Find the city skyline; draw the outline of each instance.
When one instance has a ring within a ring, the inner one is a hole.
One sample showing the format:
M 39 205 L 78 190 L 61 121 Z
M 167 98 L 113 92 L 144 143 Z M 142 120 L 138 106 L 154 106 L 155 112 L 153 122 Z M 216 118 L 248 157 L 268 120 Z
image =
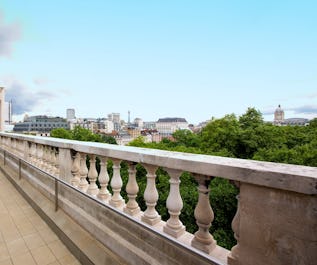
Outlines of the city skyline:
M 301 117 L 311 119 L 317 117 L 317 50 L 317 19 L 315 15 L 317 4 L 313 1 L 280 1 L 276 3 L 272 1 L 253 3 L 249 1 L 229 2 L 198 1 L 194 3 L 182 1 L 152 3 L 141 1 L 131 3 L 127 1 L 114 2 L 94 1 L 85 2 L 71 1 L 58 1 L 43 3 L 33 0 L 25 2 L 3 0 L 0 9 L 0 85 L 7 89 L 6 101 L 13 100 L 14 119 L 22 119 L 25 113 L 29 115 L 39 115 L 66 116 L 66 108 L 75 108 L 77 117 L 105 117 L 108 113 L 117 112 L 127 121 L 130 110 L 132 119 L 139 117 L 146 121 L 153 121 L 165 117 L 185 117 L 189 123 L 196 124 L 214 117 L 219 118 L 232 113 L 239 115 L 244 114 L 249 106 L 261 111 L 265 120 L 273 120 L 273 114 L 279 103 L 284 110 L 286 118 Z

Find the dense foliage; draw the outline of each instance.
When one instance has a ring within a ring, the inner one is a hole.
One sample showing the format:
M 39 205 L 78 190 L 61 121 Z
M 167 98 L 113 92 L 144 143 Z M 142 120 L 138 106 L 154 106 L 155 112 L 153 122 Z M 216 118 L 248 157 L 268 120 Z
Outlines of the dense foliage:
M 173 140 L 164 139 L 159 143 L 145 143 L 141 136 L 129 144 L 135 146 L 193 153 L 205 154 L 275 162 L 312 166 L 317 166 L 317 119 L 312 120 L 308 126 L 277 126 L 264 122 L 261 113 L 253 108 L 249 108 L 244 115 L 238 118 L 232 114 L 219 119 L 212 119 L 199 133 L 194 133 L 188 130 L 182 130 L 176 131 L 173 135 Z M 218 244 L 229 249 L 236 243 L 231 228 L 231 223 L 236 211 L 236 196 L 239 191 L 226 180 L 218 178 L 215 178 L 210 185 L 210 202 L 215 213 L 215 217 L 210 230 Z M 196 184 L 192 177 L 188 174 L 184 174 L 181 178 L 181 193 L 184 203 L 181 219 L 188 231 L 193 232 L 197 229 L 193 213 L 197 200 L 198 194 L 196 190 Z M 160 193 L 168 192 L 168 184 L 166 184 L 163 191 Z M 159 182 L 163 178 L 158 176 Z M 163 215 L 165 218 L 165 211 Z
M 194 133 L 188 130 L 178 130 L 173 135 L 174 140 L 164 139 L 159 143 L 145 143 L 142 137 L 140 137 L 131 142 L 130 145 L 135 146 L 193 153 L 214 155 L 275 162 L 311 166 L 317 167 L 317 118 L 310 121 L 309 126 L 276 126 L 270 123 L 264 122 L 261 113 L 253 108 L 249 108 L 244 115 L 238 118 L 232 114 L 219 119 L 212 119 L 199 133 Z
M 188 130 L 178 130 L 173 135 L 173 140 L 164 139 L 159 143 L 146 143 L 140 136 L 129 144 L 134 146 L 167 150 L 212 155 L 286 163 L 312 166 L 317 167 L 317 119 L 312 120 L 308 126 L 277 126 L 264 122 L 261 113 L 253 108 L 249 108 L 244 115 L 238 118 L 232 114 L 219 119 L 212 119 L 200 132 L 194 133 Z M 231 228 L 231 223 L 236 211 L 236 196 L 239 190 L 227 180 L 215 177 L 210 183 L 210 202 L 215 213 L 215 217 L 210 230 L 219 245 L 229 249 L 236 243 Z M 180 217 L 188 232 L 194 233 L 197 229 L 194 213 L 198 198 L 197 184 L 194 179 L 188 172 L 184 172 L 181 177 L 180 191 L 184 205 Z M 114 139 L 93 134 L 88 130 L 77 127 L 72 131 L 61 129 L 52 130 L 51 136 L 55 137 L 85 141 L 116 143 Z M 156 208 L 164 221 L 170 217 L 166 208 L 166 201 L 169 191 L 169 175 L 160 167 L 156 173 L 156 182 L 159 198 Z M 138 163 L 136 176 L 139 187 L 137 200 L 142 210 L 146 210 L 146 206 L 143 196 L 146 185 L 146 169 Z M 121 162 L 121 174 L 123 182 L 122 195 L 127 202 L 128 198 L 125 189 L 128 179 L 128 166 L 126 162 Z M 109 175 L 112 176 L 112 162 L 109 160 L 108 167 Z
M 93 133 L 88 129 L 83 128 L 79 126 L 76 126 L 73 130 L 69 130 L 62 128 L 58 128 L 54 129 L 50 132 L 51 137 L 67 139 L 82 141 L 87 141 L 105 143 L 113 144 L 117 144 L 115 139 L 111 136 L 96 134 Z

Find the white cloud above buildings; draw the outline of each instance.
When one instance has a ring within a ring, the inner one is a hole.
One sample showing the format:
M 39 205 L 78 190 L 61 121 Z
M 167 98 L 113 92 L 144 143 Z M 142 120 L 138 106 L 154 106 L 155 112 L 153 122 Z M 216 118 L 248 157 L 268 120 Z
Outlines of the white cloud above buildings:
M 20 115 L 31 111 L 39 105 L 43 105 L 51 100 L 57 98 L 57 94 L 51 91 L 41 90 L 37 91 L 33 91 L 29 89 L 26 85 L 18 81 L 14 80 L 6 87 L 6 101 L 12 101 L 12 110 L 14 115 Z
M 13 48 L 14 43 L 20 39 L 22 34 L 22 28 L 20 24 L 15 22 L 16 23 L 6 24 L 4 20 L 4 16 L 0 11 L 0 56 L 9 58 L 12 54 Z

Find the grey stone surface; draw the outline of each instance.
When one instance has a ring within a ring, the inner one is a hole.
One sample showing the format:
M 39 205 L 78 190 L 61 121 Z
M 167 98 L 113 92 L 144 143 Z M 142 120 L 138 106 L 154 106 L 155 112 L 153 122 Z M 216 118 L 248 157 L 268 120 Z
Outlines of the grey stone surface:
M 317 168 L 266 162 L 202 155 L 184 153 L 124 146 L 88 142 L 84 142 L 61 139 L 13 134 L 0 132 L 0 136 L 7 137 L 12 137 L 23 140 L 33 141 L 37 143 L 50 145 L 61 148 L 74 150 L 85 153 L 109 157 L 124 160 L 149 164 L 186 171 L 209 176 L 216 176 L 247 183 L 296 192 L 317 195 Z

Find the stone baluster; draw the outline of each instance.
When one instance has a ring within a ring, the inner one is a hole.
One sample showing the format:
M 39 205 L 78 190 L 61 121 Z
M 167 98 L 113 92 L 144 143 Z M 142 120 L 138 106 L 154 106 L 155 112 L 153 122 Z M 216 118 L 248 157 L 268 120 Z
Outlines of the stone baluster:
M 13 138 L 8 138 L 8 146 L 7 144 L 8 150 L 12 150 L 12 144 Z
M 45 146 L 45 157 L 46 161 L 45 166 L 45 170 L 50 173 L 51 171 L 52 164 L 51 155 L 51 147 L 49 146 Z
M 6 142 L 6 146 L 7 150 L 10 150 L 11 146 L 11 141 L 13 140 L 9 137 L 8 137 Z
M 31 142 L 31 148 L 30 157 L 31 163 L 36 164 L 36 144 Z
M 45 155 L 46 151 L 46 147 L 44 145 L 40 145 L 41 149 L 40 147 L 41 152 L 40 155 L 41 153 L 40 160 L 40 168 L 43 169 L 44 169 L 46 163 L 46 159 Z
M 36 165 L 37 167 L 41 167 L 42 163 L 42 156 L 43 152 L 42 145 L 38 144 L 37 143 L 36 153 L 37 161 Z
M 24 154 L 23 155 L 24 159 L 26 159 L 26 161 L 31 161 L 31 142 L 27 141 L 25 141 L 23 142 L 24 148 L 23 146 L 24 150 Z
M 80 172 L 79 170 L 80 178 L 79 189 L 84 192 L 86 192 L 88 188 L 88 183 L 86 179 L 88 174 L 88 169 L 86 163 L 86 154 L 82 153 L 80 155 Z
M 55 176 L 56 174 L 56 158 L 55 153 L 56 151 L 54 147 L 51 147 L 50 150 L 50 155 L 51 171 L 50 169 L 51 174 Z
M 11 144 L 10 148 L 13 153 L 16 154 L 18 153 L 17 150 L 18 152 L 17 147 L 18 149 L 17 140 L 13 138 L 11 140 Z
M 212 250 L 216 247 L 216 242 L 211 234 L 210 235 L 209 229 L 214 218 L 214 214 L 210 204 L 209 197 L 210 190 L 209 185 L 211 180 L 210 177 L 202 175 L 195 175 L 195 178 L 198 183 L 198 188 L 199 196 L 197 204 L 194 213 L 197 224 L 199 228 L 194 237 L 191 243 L 192 246 L 209 254 L 210 254 Z
M 76 152 L 76 156 L 75 154 L 73 162 L 72 164 L 71 173 L 73 176 L 73 177 L 70 182 L 72 186 L 77 187 L 79 187 L 80 179 L 80 171 L 81 157 L 79 152 Z
M 32 142 L 28 142 L 29 146 L 29 148 L 28 146 L 29 150 L 28 161 L 32 163 L 33 159 L 33 147 Z
M 90 182 L 88 188 L 87 192 L 89 195 L 96 196 L 98 193 L 99 192 L 98 187 L 96 184 L 97 176 L 98 178 L 98 173 L 96 169 L 96 156 L 94 155 L 90 155 L 90 166 L 88 174 L 89 182 Z
M 151 225 L 155 225 L 156 223 L 160 222 L 161 218 L 161 217 L 156 210 L 155 207 L 157 203 L 158 199 L 158 191 L 157 191 L 155 182 L 156 176 L 155 172 L 156 170 L 156 166 L 150 165 L 144 165 L 147 171 L 147 181 L 146 188 L 144 192 L 144 199 L 146 203 L 147 207 L 147 208 L 141 218 L 142 221 L 147 223 Z
M 23 152 L 24 144 L 23 140 L 16 140 L 17 142 L 17 152 L 18 156 L 24 157 L 23 156 Z
M 46 146 L 46 170 L 49 174 L 53 174 L 53 165 L 52 152 L 52 148 L 50 146 Z
M 110 201 L 109 200 L 111 197 L 111 195 L 109 191 L 108 190 L 109 177 L 107 169 L 107 158 L 105 157 L 101 157 L 100 160 L 100 171 L 98 179 L 101 187 L 97 196 L 100 200 L 106 203 Z
M 56 176 L 60 176 L 60 167 L 59 152 L 59 148 L 56 148 L 54 153 L 55 159 L 55 174 Z
M 132 216 L 133 216 L 137 215 L 140 211 L 140 208 L 136 200 L 137 194 L 139 190 L 139 188 L 136 179 L 136 174 L 135 163 L 131 163 L 133 162 L 129 163 L 129 177 L 128 182 L 126 188 L 127 195 L 129 199 L 127 203 L 125 209 L 124 207 L 124 212 Z
M 10 151 L 14 151 L 12 150 L 13 148 L 12 147 L 14 139 L 12 138 L 8 138 L 7 143 L 7 150 Z
M 182 235 L 185 231 L 185 227 L 182 223 L 179 218 L 179 216 L 183 207 L 183 202 L 180 193 L 180 176 L 181 172 L 177 170 L 171 169 L 167 169 L 168 174 L 169 172 L 170 178 L 169 182 L 170 184 L 170 190 L 166 203 L 167 208 L 170 215 L 170 217 L 166 223 L 166 224 L 163 229 L 164 232 L 176 238 L 177 238 Z
M 6 148 L 7 141 L 7 137 L 3 137 L 2 140 L 3 138 L 3 147 Z
M 239 261 L 239 248 L 240 228 L 240 195 L 237 195 L 237 211 L 233 219 L 232 224 L 232 231 L 233 229 L 235 239 L 237 240 L 237 244 L 232 248 L 230 253 L 228 257 L 228 264 L 232 265 L 236 264 L 240 264 Z M 234 185 L 239 188 L 240 187 L 240 183 L 235 181 L 236 182 L 233 182 Z
M 123 207 L 124 203 L 124 201 L 120 193 L 121 191 L 122 185 L 123 185 L 120 173 L 120 162 L 122 162 L 118 159 L 113 159 L 113 175 L 110 183 L 113 193 L 113 195 L 110 200 L 109 204 L 117 208 L 119 208 Z
M 42 156 L 42 167 L 41 165 L 42 170 L 47 171 L 49 167 L 47 166 L 49 165 L 48 160 L 48 147 L 45 145 L 43 145 L 42 150 L 43 151 Z

